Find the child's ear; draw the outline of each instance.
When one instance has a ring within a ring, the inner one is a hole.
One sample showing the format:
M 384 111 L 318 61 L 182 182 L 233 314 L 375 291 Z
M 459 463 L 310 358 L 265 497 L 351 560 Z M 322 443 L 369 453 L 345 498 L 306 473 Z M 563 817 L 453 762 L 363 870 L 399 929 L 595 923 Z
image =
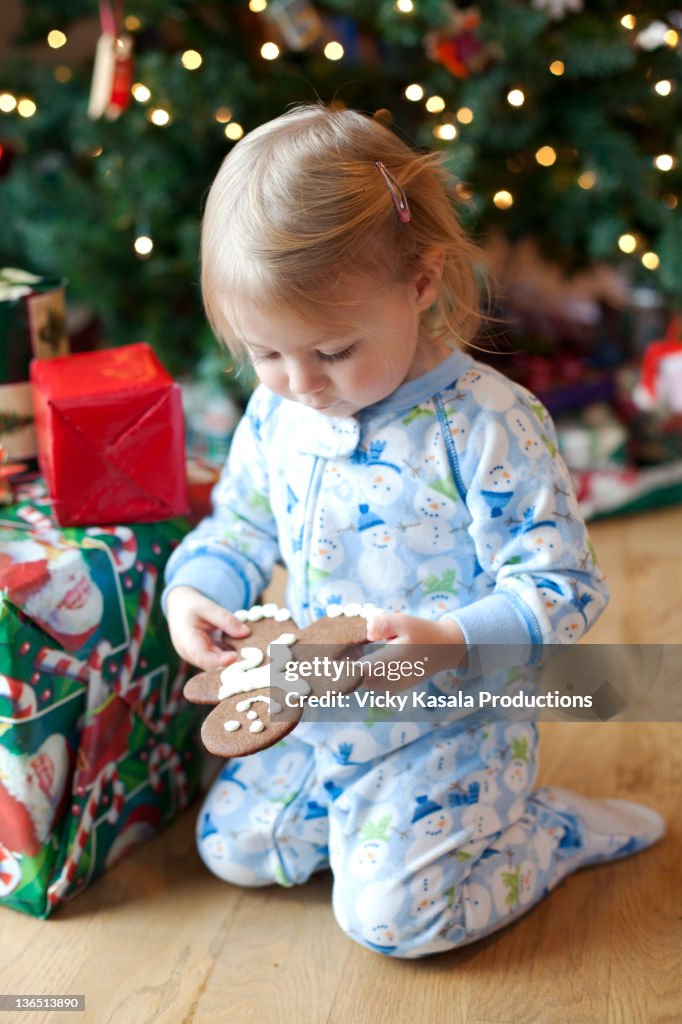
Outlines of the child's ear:
M 425 252 L 420 259 L 419 267 L 414 278 L 414 283 L 416 290 L 415 298 L 418 310 L 422 312 L 431 307 L 438 297 L 444 269 L 445 251 L 442 247 L 434 247 Z

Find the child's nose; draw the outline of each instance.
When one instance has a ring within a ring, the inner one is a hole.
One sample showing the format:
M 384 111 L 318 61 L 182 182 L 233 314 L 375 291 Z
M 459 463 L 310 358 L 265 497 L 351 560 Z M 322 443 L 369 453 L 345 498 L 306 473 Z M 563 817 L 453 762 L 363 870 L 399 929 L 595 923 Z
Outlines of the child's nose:
M 288 372 L 289 388 L 292 393 L 299 396 L 303 396 L 316 393 L 322 390 L 325 386 L 324 376 L 317 369 L 304 365 L 297 365 L 290 368 Z

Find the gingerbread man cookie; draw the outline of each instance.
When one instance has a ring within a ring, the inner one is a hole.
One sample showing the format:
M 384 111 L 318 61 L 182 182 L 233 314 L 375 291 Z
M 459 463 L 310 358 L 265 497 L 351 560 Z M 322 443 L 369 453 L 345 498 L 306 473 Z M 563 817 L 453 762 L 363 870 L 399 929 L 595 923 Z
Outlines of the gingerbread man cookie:
M 362 671 L 349 658 L 345 671 L 331 684 L 329 678 L 294 679 L 284 669 L 297 661 L 296 645 L 307 644 L 324 645 L 324 656 L 332 661 L 367 642 L 367 618 L 380 610 L 374 606 L 356 604 L 327 606 L 327 615 L 301 630 L 293 621 L 288 610 L 272 603 L 237 612 L 236 617 L 250 625 L 251 634 L 244 638 L 230 639 L 230 645 L 241 655 L 238 660 L 225 668 L 206 671 L 190 679 L 183 688 L 186 699 L 195 704 L 218 705 L 207 717 L 201 729 L 202 740 L 208 751 L 222 757 L 242 757 L 273 745 L 293 730 L 304 713 L 303 701 L 298 707 L 287 706 L 286 694 L 319 695 L 330 692 L 346 694 L 357 688 L 362 682 Z

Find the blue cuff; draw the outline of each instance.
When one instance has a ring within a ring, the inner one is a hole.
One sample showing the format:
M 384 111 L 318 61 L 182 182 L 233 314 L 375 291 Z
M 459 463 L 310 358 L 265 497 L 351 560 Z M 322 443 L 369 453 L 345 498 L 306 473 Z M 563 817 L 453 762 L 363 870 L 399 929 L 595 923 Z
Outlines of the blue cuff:
M 499 591 L 443 617 L 455 619 L 461 629 L 467 646 L 468 666 L 457 673 L 458 677 L 467 680 L 489 675 L 499 670 L 528 664 L 538 652 L 531 641 L 529 627 L 523 616 L 514 603 Z
M 175 571 L 160 597 L 162 609 L 165 615 L 167 598 L 171 589 L 180 585 L 192 587 L 204 595 L 228 610 L 233 611 L 248 607 L 251 603 L 249 589 L 244 580 L 237 571 L 223 561 L 215 558 L 205 556 L 189 559 Z

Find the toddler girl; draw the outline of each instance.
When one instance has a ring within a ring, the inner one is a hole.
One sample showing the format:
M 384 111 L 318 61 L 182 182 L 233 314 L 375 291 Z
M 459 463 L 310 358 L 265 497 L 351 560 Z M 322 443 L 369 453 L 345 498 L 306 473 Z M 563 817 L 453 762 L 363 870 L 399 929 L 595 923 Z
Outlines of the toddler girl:
M 214 492 L 214 512 L 179 545 L 168 565 L 165 601 L 173 642 L 183 658 L 207 670 L 235 660 L 215 636 L 242 637 L 249 631 L 232 613 L 256 602 L 278 560 L 288 569 L 287 605 L 300 626 L 322 616 L 330 603 L 371 602 L 385 610 L 367 623 L 370 641 L 439 646 L 441 670 L 427 684 L 434 694 L 477 684 L 505 694 L 534 684 L 546 645 L 574 641 L 590 627 L 606 605 L 607 595 L 546 410 L 530 393 L 465 354 L 478 326 L 477 250 L 459 227 L 448 178 L 436 154 L 418 154 L 374 120 L 355 112 L 307 105 L 263 125 L 235 146 L 221 167 L 207 200 L 202 237 L 202 287 L 209 322 L 234 355 L 247 355 L 260 381 L 235 434 L 227 466 Z M 537 768 L 537 731 L 534 723 L 483 720 L 480 713 L 445 721 L 436 714 L 419 721 L 303 721 L 286 741 L 249 758 L 229 761 L 208 795 L 197 825 L 200 854 L 217 876 L 238 885 L 299 884 L 328 866 L 334 874 L 333 907 L 340 926 L 369 949 L 401 957 L 421 957 L 471 942 L 509 923 L 576 869 L 642 850 L 661 836 L 664 824 L 654 811 L 623 801 L 588 799 L 554 787 L 532 790 Z

